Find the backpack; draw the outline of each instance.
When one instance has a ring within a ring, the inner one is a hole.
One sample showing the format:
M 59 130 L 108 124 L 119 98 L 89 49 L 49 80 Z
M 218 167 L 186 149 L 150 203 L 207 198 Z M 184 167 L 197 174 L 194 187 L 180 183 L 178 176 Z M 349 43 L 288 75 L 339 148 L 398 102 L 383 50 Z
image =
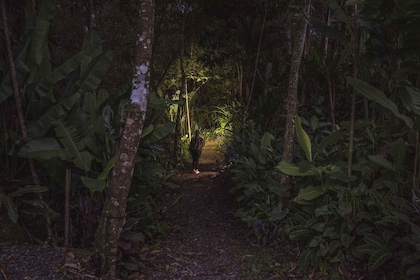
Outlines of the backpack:
M 203 138 L 200 137 L 196 138 L 198 137 L 193 137 L 190 144 L 190 150 L 201 150 L 204 145 L 204 141 Z

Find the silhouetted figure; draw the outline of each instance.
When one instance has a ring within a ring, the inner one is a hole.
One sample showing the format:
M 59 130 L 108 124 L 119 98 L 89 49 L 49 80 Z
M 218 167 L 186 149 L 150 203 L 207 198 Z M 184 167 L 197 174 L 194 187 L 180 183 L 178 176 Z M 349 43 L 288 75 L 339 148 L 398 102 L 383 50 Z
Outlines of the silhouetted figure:
M 201 155 L 202 149 L 204 147 L 205 143 L 204 139 L 200 136 L 199 130 L 195 130 L 195 135 L 191 140 L 189 148 L 193 160 L 192 163 L 193 168 L 192 173 L 199 174 L 198 165 L 199 159 Z

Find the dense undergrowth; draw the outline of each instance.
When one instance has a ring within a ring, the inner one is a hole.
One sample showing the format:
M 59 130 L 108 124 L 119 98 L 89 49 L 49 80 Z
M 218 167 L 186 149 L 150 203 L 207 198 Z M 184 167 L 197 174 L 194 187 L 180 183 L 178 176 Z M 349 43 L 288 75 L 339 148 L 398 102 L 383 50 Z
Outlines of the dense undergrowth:
M 232 139 L 227 156 L 230 163 L 227 176 L 230 187 L 238 203 L 237 216 L 249 226 L 250 232 L 259 242 L 267 246 L 297 241 L 301 250 L 298 263 L 301 269 L 311 266 L 316 267 L 322 274 L 335 273 L 341 264 L 350 263 L 357 264 L 362 274 L 374 276 L 379 271 L 387 271 L 392 279 L 399 278 L 414 279 L 420 275 L 419 259 L 420 255 L 420 192 L 412 187 L 412 173 L 414 157 L 410 140 L 406 141 L 397 136 L 394 141 L 379 141 L 385 152 L 378 156 L 378 150 L 368 138 L 372 130 L 379 134 L 384 132 L 385 127 L 376 127 L 374 122 L 357 122 L 357 137 L 355 152 L 355 162 L 348 176 L 345 151 L 348 144 L 342 139 L 348 139 L 349 127 L 346 123 L 340 124 L 340 129 L 330 133 L 305 121 L 304 127 L 312 132 L 309 136 L 297 120 L 297 137 L 300 144 L 295 151 L 295 164 L 287 163 L 281 160 L 283 137 L 276 137 L 269 133 L 263 133 L 252 127 L 238 137 Z M 291 175 L 291 180 L 285 184 L 280 183 L 283 174 Z

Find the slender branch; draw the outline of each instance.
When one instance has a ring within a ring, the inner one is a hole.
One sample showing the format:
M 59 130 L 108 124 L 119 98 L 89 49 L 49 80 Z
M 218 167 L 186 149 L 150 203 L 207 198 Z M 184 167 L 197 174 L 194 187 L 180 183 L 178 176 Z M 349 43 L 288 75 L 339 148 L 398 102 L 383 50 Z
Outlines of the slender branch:
M 69 243 L 70 237 L 70 201 L 71 181 L 71 168 L 66 168 L 66 174 L 65 195 L 65 207 L 64 212 L 65 210 L 64 217 L 64 246 L 67 247 L 69 246 L 70 242 Z
M 352 164 L 353 160 L 354 142 L 355 119 L 356 96 L 356 91 L 353 87 L 352 94 L 352 100 L 351 117 L 350 124 L 351 122 L 350 131 L 349 143 L 348 158 L 348 170 L 347 175 L 350 176 L 352 175 Z M 355 48 L 355 55 L 353 63 L 353 78 L 357 78 L 358 61 L 360 42 L 360 32 L 359 27 L 356 21 L 353 24 L 354 28 Z M 354 8 L 354 15 L 357 15 L 357 3 Z
M 0 8 L 1 10 L 1 21 L 3 25 L 4 31 L 3 37 L 4 37 L 6 45 L 7 57 L 9 64 L 12 82 L 14 96 L 16 104 L 16 108 L 18 115 L 18 119 L 24 141 L 28 141 L 27 129 L 22 108 L 22 103 L 16 73 L 16 69 L 13 57 L 13 55 L 9 33 L 5 8 L 4 0 L 1 0 Z M 51 227 L 51 222 L 45 210 L 43 216 L 47 231 L 48 235 L 48 242 L 56 243 Z M 34 183 L 35 186 L 39 186 L 40 182 L 37 173 L 33 159 L 28 159 L 29 164 Z M 38 197 L 41 200 L 43 200 L 42 196 L 39 192 Z
M 265 25 L 268 7 L 268 5 L 266 2 L 265 6 L 265 10 L 262 24 L 261 29 L 258 45 L 256 58 L 255 61 L 254 70 L 251 87 L 249 96 L 245 110 L 243 123 L 245 124 L 247 117 L 249 108 L 253 93 L 253 91 L 255 83 L 256 75 L 258 67 L 258 62 L 260 54 L 262 38 Z

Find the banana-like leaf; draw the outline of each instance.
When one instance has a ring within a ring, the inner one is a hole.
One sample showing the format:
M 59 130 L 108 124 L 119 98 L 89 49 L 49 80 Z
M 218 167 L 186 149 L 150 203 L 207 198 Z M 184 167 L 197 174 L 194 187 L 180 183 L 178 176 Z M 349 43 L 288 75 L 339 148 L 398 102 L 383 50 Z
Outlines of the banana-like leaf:
M 10 197 L 19 196 L 30 193 L 40 193 L 48 191 L 48 188 L 44 186 L 26 185 L 28 186 L 21 187 L 17 190 L 9 194 Z
M 96 179 L 83 176 L 81 176 L 81 180 L 86 187 L 91 191 L 103 191 L 106 187 L 106 181 L 102 179 Z
M 27 84 L 32 83 L 38 73 L 38 69 L 43 62 L 48 59 L 47 53 L 49 53 L 47 42 L 50 23 L 54 17 L 57 7 L 55 0 L 43 0 L 40 8 L 39 17 L 37 18 L 28 57 L 28 66 L 30 70 L 30 75 L 27 80 Z
M 53 122 L 55 131 L 61 142 L 65 148 L 69 155 L 73 163 L 78 167 L 85 171 L 89 171 L 91 166 L 91 157 L 88 151 L 84 151 L 85 147 L 81 141 L 76 129 L 72 126 L 62 120 Z
M 82 50 L 57 68 L 49 75 L 37 86 L 35 90 L 40 96 L 44 96 L 48 95 L 54 85 L 58 82 L 68 77 L 69 74 L 76 70 L 85 59 L 86 59 L 99 48 L 102 42 L 99 41 L 95 43 L 97 44 L 93 44 Z
M 347 82 L 352 86 L 360 93 L 369 99 L 376 102 L 385 108 L 391 110 L 394 115 L 400 119 L 404 120 L 407 126 L 412 127 L 413 124 L 412 119 L 400 113 L 396 104 L 386 97 L 384 93 L 371 85 L 363 81 L 351 77 L 347 77 Z
M 83 111 L 90 116 L 90 120 L 89 121 L 90 123 L 94 123 L 97 118 L 98 113 L 96 103 L 96 98 L 94 93 L 92 92 L 86 92 L 84 95 L 84 97 L 82 107 Z
M 27 143 L 22 147 L 20 149 L 17 155 L 20 157 L 25 158 L 45 159 L 47 160 L 52 158 L 56 158 L 67 159 L 66 152 L 59 144 L 55 138 L 49 137 L 47 138 L 40 138 L 32 140 Z
M 75 127 L 78 132 L 83 143 L 95 156 L 95 157 L 99 162 L 103 160 L 102 157 L 102 152 L 101 148 L 96 139 L 95 130 L 96 123 L 98 115 L 94 116 L 93 121 L 91 116 L 87 114 L 78 106 L 74 106 L 74 108 L 68 116 L 67 118 L 70 124 Z
M 51 127 L 52 123 L 58 119 L 62 118 L 74 105 L 80 98 L 80 93 L 76 93 L 68 98 L 63 98 L 40 116 L 40 117 L 30 124 L 27 131 L 30 138 L 40 138 L 44 136 L 48 131 Z
M 155 128 L 152 133 L 146 136 L 143 140 L 141 144 L 143 145 L 147 145 L 156 143 L 168 136 L 171 133 L 173 129 L 174 124 L 175 123 L 169 122 L 163 125 L 159 126 L 155 126 Z
M 18 54 L 16 55 L 15 64 L 16 74 L 18 83 L 21 84 L 24 80 L 30 71 L 25 61 L 26 61 L 27 56 L 30 44 L 31 37 L 29 34 L 25 34 L 24 38 L 26 38 L 24 45 L 17 50 Z M 13 94 L 13 87 L 10 73 L 9 68 L 3 70 L 5 74 L 1 79 L 0 88 L 0 104 Z
M 98 33 L 95 29 L 90 29 L 92 30 L 89 30 L 84 40 L 82 47 L 83 49 L 90 46 L 91 45 L 96 45 L 98 41 L 102 42 Z M 81 66 L 81 74 L 85 73 L 90 64 L 95 58 L 101 54 L 102 54 L 102 48 L 100 44 L 99 48 L 96 48 L 94 52 L 85 59 L 87 60 L 82 61 Z
M 303 128 L 300 120 L 299 116 L 296 116 L 295 120 L 296 134 L 298 142 L 304 151 L 307 159 L 308 161 L 312 161 L 312 157 L 311 142 L 309 137 Z
M 101 82 L 107 71 L 110 65 L 113 56 L 111 51 L 106 53 L 99 56 L 90 64 L 88 69 L 82 75 L 80 83 L 80 90 L 83 92 L 90 92 L 95 91 L 98 86 Z
M 105 180 L 108 176 L 109 173 L 114 166 L 115 162 L 115 156 L 108 161 L 105 167 L 102 172 L 98 175 L 97 179 L 100 180 Z
M 96 107 L 98 110 L 100 106 L 106 102 L 109 98 L 109 94 L 107 90 L 102 88 L 98 90 L 96 97 Z

